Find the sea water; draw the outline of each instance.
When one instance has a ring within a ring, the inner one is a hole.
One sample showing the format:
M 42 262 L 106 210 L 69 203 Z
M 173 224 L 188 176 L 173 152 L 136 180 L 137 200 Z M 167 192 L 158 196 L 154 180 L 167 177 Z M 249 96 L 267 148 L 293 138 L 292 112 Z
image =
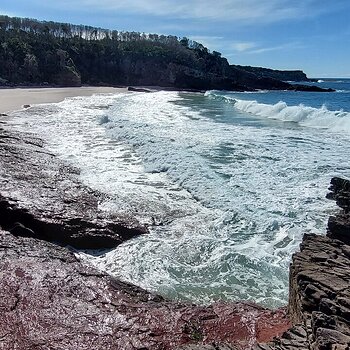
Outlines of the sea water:
M 47 141 L 47 146 L 62 159 L 81 169 L 80 179 L 86 184 L 106 194 L 99 209 L 118 213 L 123 217 L 133 216 L 149 227 L 150 234 L 130 240 L 110 251 L 80 251 L 80 256 L 99 268 L 121 279 L 176 300 L 187 300 L 201 304 L 222 300 L 249 300 L 271 307 L 286 305 L 288 295 L 288 272 L 292 254 L 297 251 L 304 233 L 325 234 L 328 216 L 336 211 L 334 203 L 325 199 L 329 182 L 332 176 L 350 176 L 350 80 L 318 82 L 320 86 L 337 88 L 337 93 L 322 93 L 279 91 L 261 91 L 254 93 L 241 93 L 222 91 L 209 91 L 205 93 L 166 92 L 109 94 L 70 98 L 60 103 L 40 105 L 13 114 L 12 127 L 35 133 Z

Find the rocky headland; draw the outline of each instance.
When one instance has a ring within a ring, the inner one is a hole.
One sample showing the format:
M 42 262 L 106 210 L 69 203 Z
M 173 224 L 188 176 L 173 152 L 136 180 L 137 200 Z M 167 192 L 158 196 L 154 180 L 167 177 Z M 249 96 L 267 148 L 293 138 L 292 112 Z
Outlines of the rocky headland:
M 335 216 L 330 218 L 327 236 L 305 235 L 299 251 L 294 254 L 290 270 L 290 298 L 288 307 L 272 311 L 251 303 L 216 303 L 209 307 L 171 301 L 132 285 L 124 283 L 79 261 L 71 248 L 111 248 L 130 238 L 143 234 L 147 234 L 148 230 L 131 217 L 122 217 L 101 212 L 98 205 L 105 195 L 92 190 L 81 184 L 78 178 L 79 170 L 63 163 L 45 149 L 43 141 L 30 134 L 16 133 L 3 122 L 0 126 L 0 295 L 0 349 L 234 349 L 347 349 L 350 345 L 350 241 L 350 181 L 333 178 L 329 198 L 336 200 L 342 210 Z
M 329 92 L 334 90 L 307 85 L 291 84 L 285 81 L 307 81 L 306 75 L 300 71 L 281 71 L 258 67 L 251 67 L 232 65 L 217 51 L 212 52 L 201 44 L 185 37 L 181 38 L 169 35 L 148 34 L 136 32 L 123 32 L 87 26 L 34 20 L 30 18 L 19 18 L 0 15 L 0 34 L 2 41 L 0 48 L 0 86 L 28 86 L 32 85 L 53 86 L 79 86 L 86 84 L 93 86 L 154 86 L 191 91 L 212 90 L 253 91 L 259 89 Z

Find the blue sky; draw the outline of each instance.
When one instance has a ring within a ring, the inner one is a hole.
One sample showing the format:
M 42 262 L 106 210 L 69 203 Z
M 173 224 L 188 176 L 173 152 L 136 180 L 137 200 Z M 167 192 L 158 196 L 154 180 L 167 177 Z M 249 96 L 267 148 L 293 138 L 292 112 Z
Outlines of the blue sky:
M 0 0 L 0 13 L 15 16 L 91 25 L 105 28 L 182 36 L 186 36 L 202 43 L 210 49 L 219 51 L 233 64 L 261 66 L 279 69 L 303 69 L 309 77 L 350 77 L 350 0 L 176 0 L 55 0 Z

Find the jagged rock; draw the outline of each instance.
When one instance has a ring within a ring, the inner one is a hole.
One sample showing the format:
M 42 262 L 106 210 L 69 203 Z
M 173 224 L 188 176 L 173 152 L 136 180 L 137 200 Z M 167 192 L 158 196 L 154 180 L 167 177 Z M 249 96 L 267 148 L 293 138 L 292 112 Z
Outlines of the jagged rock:
M 350 243 L 350 181 L 338 177 L 334 177 L 331 181 L 330 192 L 327 196 L 327 198 L 335 200 L 337 204 L 343 210 L 335 216 L 330 216 L 328 223 L 328 236 L 335 239 L 339 239 L 349 245 Z
M 45 241 L 26 237 L 16 237 L 9 233 L 0 230 L 0 349 L 59 349 L 66 350 L 87 349 L 102 350 L 115 349 L 126 350 L 130 349 L 159 350 L 173 349 L 188 343 L 194 349 L 206 344 L 208 349 L 246 349 L 259 340 L 270 340 L 275 336 L 280 334 L 290 326 L 285 314 L 285 310 L 270 311 L 256 305 L 239 303 L 222 303 L 207 307 L 195 306 L 191 304 L 172 302 L 134 286 L 121 282 L 79 262 L 72 252 L 67 249 Z M 218 347 L 211 347 L 212 344 L 223 344 Z
M 207 307 L 169 301 L 135 286 L 124 283 L 80 263 L 71 251 L 47 241 L 83 247 L 101 247 L 114 246 L 124 240 L 147 231 L 131 219 L 114 218 L 99 212 L 98 205 L 101 195 L 82 185 L 77 178 L 78 170 L 62 163 L 44 149 L 42 140 L 29 135 L 19 134 L 0 129 L 0 225 L 14 234 L 0 230 L 0 349 L 7 349 L 123 349 L 251 349 L 350 349 L 350 248 L 348 241 L 349 216 L 348 212 L 349 182 L 341 179 L 332 179 L 332 198 L 341 204 L 342 211 L 330 221 L 327 236 L 309 234 L 304 236 L 299 252 L 294 254 L 290 270 L 290 294 L 288 310 L 293 324 L 291 329 L 284 309 L 271 311 L 250 303 L 218 303 Z
M 328 227 L 329 231 L 328 236 L 335 239 L 338 239 L 346 243 L 346 244 L 350 244 L 350 214 L 348 213 L 346 214 L 340 214 L 336 216 L 330 216 L 329 220 L 328 221 Z
M 0 223 L 5 229 L 10 230 L 16 235 L 29 236 L 33 237 L 34 231 L 36 237 L 51 241 L 57 241 L 63 244 L 69 244 L 78 248 L 104 248 L 113 247 L 125 240 L 138 235 L 146 233 L 147 229 L 139 224 L 132 218 L 124 218 L 106 214 L 99 211 L 98 203 L 102 195 L 88 188 L 80 183 L 77 176 L 77 170 L 59 161 L 55 156 L 44 149 L 42 140 L 30 135 L 20 134 L 0 129 Z
M 331 192 L 327 194 L 327 198 L 330 199 L 335 200 L 338 206 L 343 209 L 346 214 L 350 211 L 350 181 L 338 177 L 334 177 L 331 181 L 331 185 L 329 189 Z

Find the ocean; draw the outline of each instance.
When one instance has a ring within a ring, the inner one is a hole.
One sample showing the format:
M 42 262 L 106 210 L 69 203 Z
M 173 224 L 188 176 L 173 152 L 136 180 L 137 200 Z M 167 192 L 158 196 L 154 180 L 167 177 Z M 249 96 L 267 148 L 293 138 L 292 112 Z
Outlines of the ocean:
M 328 217 L 337 210 L 335 204 L 325 198 L 330 180 L 333 176 L 350 177 L 350 80 L 342 79 L 324 80 L 315 85 L 336 88 L 335 93 L 323 93 L 280 91 L 261 91 L 254 93 L 242 93 L 222 91 L 209 91 L 205 93 L 170 92 L 106 94 L 83 97 L 68 98 L 61 103 L 39 105 L 13 114 L 11 121 L 14 128 L 35 133 L 46 141 L 49 149 L 63 159 L 81 170 L 80 178 L 87 185 L 105 194 L 100 204 L 100 209 L 119 213 L 123 217 L 135 217 L 142 223 L 148 225 L 150 234 L 130 240 L 110 251 L 82 251 L 76 253 L 91 264 L 119 278 L 160 294 L 168 298 L 206 304 L 220 300 L 249 300 L 273 308 L 287 304 L 289 266 L 292 254 L 297 251 L 304 233 L 325 234 Z

